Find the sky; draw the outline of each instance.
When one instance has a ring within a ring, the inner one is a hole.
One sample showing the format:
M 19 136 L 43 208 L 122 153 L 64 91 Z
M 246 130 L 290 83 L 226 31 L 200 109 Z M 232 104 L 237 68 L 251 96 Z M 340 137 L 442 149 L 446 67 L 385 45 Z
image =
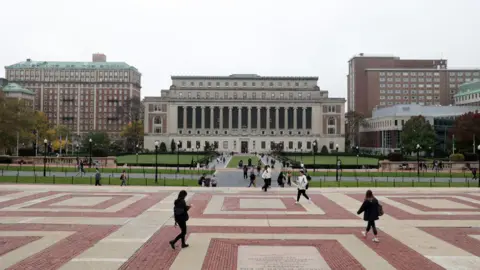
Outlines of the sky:
M 480 22 L 478 15 L 480 0 L 410 0 L 396 1 L 374 0 L 240 0 L 84 0 L 80 1 L 60 0 L 22 0 L 10 1 L 2 0 L 0 7 L 0 22 L 2 26 L 0 37 L 0 65 L 5 66 L 29 59 L 40 61 L 90 61 L 92 53 L 98 52 L 106 54 L 109 61 L 123 61 L 136 67 L 142 74 L 142 96 L 157 96 L 171 85 L 170 75 L 203 75 L 256 74 L 264 76 L 319 76 L 318 84 L 321 89 L 330 91 L 330 97 L 347 97 L 347 86 L 348 60 L 359 53 L 370 55 L 394 55 L 403 58 L 429 59 L 442 57 L 448 60 L 449 67 L 480 67 Z M 0 77 L 4 77 L 4 69 L 1 69 Z

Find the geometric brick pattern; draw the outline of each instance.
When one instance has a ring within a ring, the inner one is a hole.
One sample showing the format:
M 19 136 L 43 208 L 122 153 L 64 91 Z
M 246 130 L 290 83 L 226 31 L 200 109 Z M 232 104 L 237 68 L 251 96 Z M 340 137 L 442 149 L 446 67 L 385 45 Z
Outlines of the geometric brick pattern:
M 107 187 L 47 185 L 3 185 L 0 194 L 0 264 L 2 268 L 13 269 L 241 269 L 277 269 L 281 267 L 307 267 L 309 263 L 315 263 L 317 268 L 328 269 L 478 269 L 480 262 L 480 189 L 412 189 L 402 188 L 373 190 L 385 212 L 377 224 L 381 243 L 375 243 L 361 235 L 365 222 L 356 213 L 364 197 L 365 189 L 309 189 L 310 203 L 302 198 L 299 204 L 295 204 L 296 190 L 292 188 L 274 189 L 266 193 L 246 188 L 188 188 L 188 202 L 191 206 L 187 240 L 190 248 L 171 250 L 168 243 L 180 230 L 173 226 L 172 205 L 181 187 Z

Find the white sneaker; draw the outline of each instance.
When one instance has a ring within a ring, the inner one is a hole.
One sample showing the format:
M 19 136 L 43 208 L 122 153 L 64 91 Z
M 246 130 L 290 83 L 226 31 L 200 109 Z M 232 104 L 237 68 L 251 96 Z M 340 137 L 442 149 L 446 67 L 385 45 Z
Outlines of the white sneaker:
M 372 239 L 372 241 L 378 243 L 379 241 L 379 239 L 375 237 L 375 238 Z
M 367 237 L 367 232 L 365 231 L 360 232 L 362 233 L 363 237 Z
M 311 205 L 312 202 L 310 198 L 308 201 L 308 203 L 310 203 Z
M 299 204 L 298 200 L 297 202 L 296 200 L 295 204 Z

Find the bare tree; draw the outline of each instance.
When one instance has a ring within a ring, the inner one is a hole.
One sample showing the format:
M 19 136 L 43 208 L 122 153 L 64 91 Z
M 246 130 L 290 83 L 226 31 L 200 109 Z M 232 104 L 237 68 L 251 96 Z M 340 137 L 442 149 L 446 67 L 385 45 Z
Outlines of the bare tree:
M 144 107 L 142 102 L 139 97 L 134 96 L 134 97 L 124 101 L 122 105 L 118 105 L 116 110 L 118 119 L 123 121 L 124 125 L 129 125 L 131 122 L 134 132 L 128 132 L 129 135 L 125 137 L 125 145 L 127 149 L 136 151 L 138 145 L 138 148 L 143 148 L 142 144 L 143 141 L 141 137 L 143 125 L 138 124 L 143 121 L 144 113 Z
M 351 147 L 358 146 L 360 143 L 360 131 L 359 133 L 360 127 L 365 127 L 367 123 L 364 116 L 361 114 L 354 111 L 350 111 L 345 114 L 345 115 L 347 127 L 346 130 L 346 149 L 350 149 Z

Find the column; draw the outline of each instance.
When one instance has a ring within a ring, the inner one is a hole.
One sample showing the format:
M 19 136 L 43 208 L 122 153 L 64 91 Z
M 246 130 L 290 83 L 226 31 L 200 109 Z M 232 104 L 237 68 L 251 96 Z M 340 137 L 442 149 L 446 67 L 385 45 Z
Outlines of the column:
M 302 111 L 302 129 L 305 130 L 306 130 L 306 113 L 307 107 L 304 107 Z
M 250 131 L 251 131 L 251 111 L 252 107 L 250 106 L 246 108 L 248 109 L 248 117 L 247 124 L 248 122 L 247 130 Z
M 216 107 L 210 107 L 210 129 L 213 129 L 214 127 L 214 108 Z
M 233 127 L 232 120 L 233 119 L 232 112 L 232 107 L 228 107 L 229 111 L 229 122 L 227 128 L 227 129 L 231 129 L 232 125 Z
M 183 129 L 187 129 L 187 112 L 188 114 L 187 106 L 183 106 L 183 123 L 184 121 Z
M 288 130 L 288 111 L 289 107 L 285 107 L 284 112 L 284 129 L 287 130 Z
M 293 121 L 293 129 L 296 130 L 297 128 L 297 111 L 298 107 L 294 107 L 293 114 L 294 112 Z
M 96 85 L 95 83 L 93 87 L 94 96 L 93 94 L 94 99 L 94 103 L 93 108 L 94 112 L 93 117 L 93 129 L 96 130 L 97 130 L 97 109 L 97 92 Z M 143 119 L 142 120 L 145 124 L 145 119 Z
M 260 115 L 261 107 L 259 106 L 257 106 L 257 130 L 260 130 L 261 129 L 260 124 L 261 119 L 260 117 L 261 113 Z
M 215 119 L 215 121 L 219 121 L 219 129 L 223 129 L 223 109 L 224 107 L 222 106 L 217 108 L 219 108 L 219 119 Z M 215 106 L 213 109 L 215 110 Z
M 205 126 L 205 106 L 201 106 L 201 124 L 200 128 L 202 129 L 205 128 L 206 124 Z
M 240 106 L 241 107 L 237 107 L 238 119 L 238 129 L 240 130 L 242 129 L 241 116 L 241 111 L 242 107 Z
M 196 110 L 197 106 L 193 106 L 192 109 L 192 128 L 195 129 L 197 128 L 196 123 Z
M 266 107 L 266 126 L 267 124 L 266 129 L 269 130 L 270 128 L 270 107 Z
M 276 123 L 275 128 L 276 126 L 276 130 L 279 130 L 279 107 L 275 107 Z

